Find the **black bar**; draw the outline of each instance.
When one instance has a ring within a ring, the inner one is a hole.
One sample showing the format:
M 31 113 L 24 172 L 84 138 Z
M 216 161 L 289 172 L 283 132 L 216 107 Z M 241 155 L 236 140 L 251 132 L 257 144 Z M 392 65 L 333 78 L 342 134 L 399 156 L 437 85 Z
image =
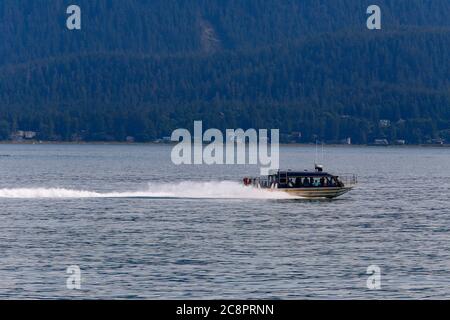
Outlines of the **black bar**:
M 86 300 L 66 301 L 0 301 L 0 307 L 4 313 L 9 308 L 16 316 L 24 313 L 35 312 L 45 314 L 80 316 L 86 314 L 86 310 L 96 309 L 101 312 L 128 318 L 132 315 L 140 315 L 147 319 L 286 319 L 293 318 L 297 319 L 324 316 L 332 317 L 341 316 L 354 316 L 360 319 L 371 317 L 385 317 L 391 314 L 389 310 L 393 307 L 399 308 L 402 316 L 417 316 L 421 314 L 427 316 L 442 309 L 448 310 L 450 300 L 444 301 L 414 301 L 410 300 L 384 301 L 359 301 L 311 300 L 291 301 L 269 300 L 191 300 L 185 301 L 179 300 L 157 301 L 153 300 L 127 301 L 100 301 Z M 61 310 L 66 310 L 61 314 Z

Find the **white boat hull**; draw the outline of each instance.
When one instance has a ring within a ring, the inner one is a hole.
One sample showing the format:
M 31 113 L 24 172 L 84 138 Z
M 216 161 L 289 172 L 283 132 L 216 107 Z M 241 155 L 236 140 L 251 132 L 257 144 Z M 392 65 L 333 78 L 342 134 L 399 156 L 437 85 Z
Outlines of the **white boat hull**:
M 304 198 L 329 198 L 329 199 L 338 197 L 348 192 L 354 188 L 352 187 L 322 187 L 318 188 L 284 188 L 270 189 L 276 191 L 280 191 L 285 192 L 292 195 L 297 196 Z

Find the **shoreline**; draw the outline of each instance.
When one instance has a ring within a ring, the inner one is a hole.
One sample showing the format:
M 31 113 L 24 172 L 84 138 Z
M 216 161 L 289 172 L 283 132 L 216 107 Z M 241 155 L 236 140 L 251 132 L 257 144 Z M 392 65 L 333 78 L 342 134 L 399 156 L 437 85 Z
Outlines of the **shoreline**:
M 153 142 L 132 142 L 110 141 L 92 141 L 88 142 L 84 141 L 80 141 L 76 142 L 72 141 L 37 141 L 31 140 L 29 141 L 16 142 L 10 141 L 0 141 L 0 145 L 131 145 L 160 145 L 169 146 L 177 144 L 176 142 L 171 143 Z M 343 144 L 324 144 L 324 146 L 331 147 L 365 147 L 388 148 L 398 148 L 421 147 L 428 148 L 432 147 L 439 148 L 450 148 L 450 144 L 445 144 L 441 145 L 435 144 L 417 144 L 395 145 L 384 145 L 362 144 L 353 144 L 349 145 Z M 316 144 L 312 143 L 281 143 L 278 145 L 285 147 L 299 147 L 316 146 Z

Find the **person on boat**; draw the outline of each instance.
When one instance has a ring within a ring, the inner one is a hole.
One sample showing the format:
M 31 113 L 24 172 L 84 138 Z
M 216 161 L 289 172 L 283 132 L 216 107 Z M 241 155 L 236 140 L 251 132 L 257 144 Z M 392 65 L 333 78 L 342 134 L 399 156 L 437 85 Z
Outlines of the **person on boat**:
M 290 178 L 288 181 L 288 186 L 289 188 L 293 188 L 294 186 L 294 180 Z
M 326 178 L 322 177 L 320 179 L 320 185 L 321 187 L 325 187 L 325 179 Z
M 334 179 L 330 178 L 327 177 L 327 186 L 329 187 L 333 187 L 333 181 L 332 180 Z
M 303 184 L 305 187 L 309 187 L 310 186 L 310 182 L 308 177 L 306 177 L 303 182 Z
M 332 177 L 331 180 L 331 185 L 332 187 L 336 187 L 337 185 L 335 177 Z

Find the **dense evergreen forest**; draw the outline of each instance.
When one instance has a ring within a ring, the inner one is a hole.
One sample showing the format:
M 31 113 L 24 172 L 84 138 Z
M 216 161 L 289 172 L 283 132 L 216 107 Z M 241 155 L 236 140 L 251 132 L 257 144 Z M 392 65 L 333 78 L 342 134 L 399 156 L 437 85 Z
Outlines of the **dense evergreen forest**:
M 0 8 L 0 140 L 6 140 L 17 130 L 37 131 L 37 139 L 50 140 L 124 141 L 128 135 L 139 141 L 151 141 L 170 134 L 175 129 L 181 127 L 191 128 L 194 120 L 204 120 L 204 127 L 229 128 L 279 128 L 285 138 L 292 132 L 302 132 L 298 142 L 310 142 L 320 138 L 332 142 L 350 137 L 354 143 L 371 143 L 374 139 L 405 140 L 409 143 L 421 143 L 440 138 L 450 140 L 450 0 L 375 0 L 382 10 L 382 30 L 371 31 L 366 28 L 366 8 L 375 1 L 355 0 L 226 0 L 195 1 L 171 0 L 87 0 L 65 1 L 1 0 Z M 70 31 L 65 27 L 67 5 L 76 3 L 82 9 L 82 30 Z

